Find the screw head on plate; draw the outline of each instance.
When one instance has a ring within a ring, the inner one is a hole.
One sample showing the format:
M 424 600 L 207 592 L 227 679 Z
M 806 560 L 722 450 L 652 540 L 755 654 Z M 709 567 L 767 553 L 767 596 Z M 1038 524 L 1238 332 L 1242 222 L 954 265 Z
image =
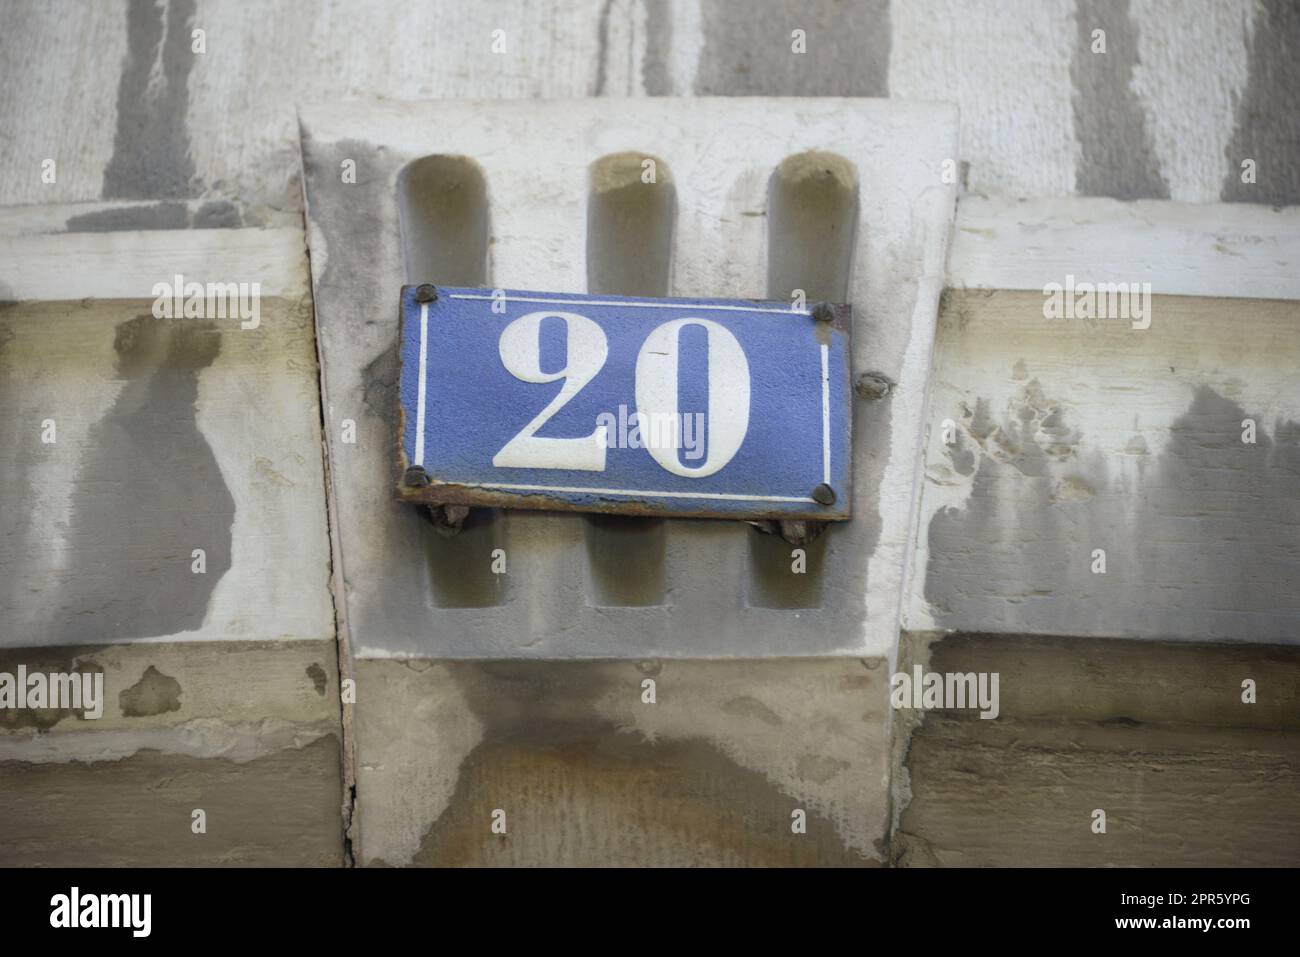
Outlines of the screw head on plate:
M 836 500 L 836 493 L 830 485 L 823 483 L 816 486 L 812 492 L 812 498 L 818 503 L 825 506 L 831 506 Z
M 406 469 L 403 478 L 403 482 L 406 486 L 417 488 L 427 487 L 430 483 L 430 479 L 428 474 L 424 468 L 419 466 L 413 466 Z
M 428 283 L 417 285 L 415 296 L 417 302 L 422 303 L 434 302 L 437 298 L 437 289 L 435 285 Z
M 854 392 L 860 397 L 873 400 L 879 399 L 888 395 L 892 387 L 891 381 L 882 374 L 875 372 L 863 372 L 855 379 Z
M 818 302 L 812 308 L 810 312 L 811 316 L 815 321 L 824 322 L 830 322 L 834 317 L 834 311 L 830 303 L 824 302 Z

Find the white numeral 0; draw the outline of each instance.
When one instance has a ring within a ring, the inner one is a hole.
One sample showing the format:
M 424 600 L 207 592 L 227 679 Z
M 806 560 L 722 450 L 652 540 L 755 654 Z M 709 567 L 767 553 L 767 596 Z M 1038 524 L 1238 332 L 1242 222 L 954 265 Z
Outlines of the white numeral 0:
M 523 316 L 511 322 L 501 334 L 499 352 L 503 365 L 515 378 L 532 383 L 548 383 L 565 379 L 562 389 L 548 405 L 494 456 L 493 465 L 498 467 L 563 469 L 604 471 L 606 461 L 606 429 L 600 425 L 588 436 L 573 438 L 536 437 L 535 433 L 597 374 L 606 360 L 608 352 L 606 336 L 598 324 L 586 317 L 574 313 L 538 311 Z M 564 366 L 554 373 L 543 373 L 540 368 L 540 335 L 542 320 L 554 317 L 566 322 L 566 354 Z
M 606 464 L 607 428 L 599 425 L 590 435 L 576 438 L 537 437 L 535 433 L 598 374 L 609 354 L 606 336 L 597 323 L 577 313 L 537 311 L 513 320 L 500 335 L 499 352 L 503 365 L 515 378 L 535 384 L 566 380 L 556 397 L 492 458 L 496 467 L 604 471 Z M 694 317 L 674 320 L 654 328 L 638 352 L 635 374 L 635 402 L 643 422 L 670 415 L 678 423 L 679 334 L 682 328 L 696 324 L 707 331 L 708 374 L 707 455 L 703 464 L 693 468 L 680 463 L 676 446 L 651 444 L 647 449 L 660 466 L 673 474 L 695 478 L 710 476 L 725 466 L 737 453 L 749 428 L 750 380 L 748 362 L 740 344 L 729 330 L 714 321 Z M 566 323 L 566 355 L 563 367 L 552 374 L 540 370 L 540 332 L 543 319 L 560 318 Z
M 676 475 L 698 478 L 712 475 L 726 465 L 740 448 L 748 429 L 750 401 L 750 378 L 747 360 L 742 348 L 732 333 L 714 321 L 697 318 L 682 318 L 660 325 L 647 337 L 638 354 L 635 379 L 636 406 L 643 422 L 668 413 L 678 422 L 679 333 L 685 326 L 696 325 L 706 329 L 708 362 L 707 457 L 697 468 L 680 464 L 677 448 L 651 443 L 647 450 L 661 467 Z

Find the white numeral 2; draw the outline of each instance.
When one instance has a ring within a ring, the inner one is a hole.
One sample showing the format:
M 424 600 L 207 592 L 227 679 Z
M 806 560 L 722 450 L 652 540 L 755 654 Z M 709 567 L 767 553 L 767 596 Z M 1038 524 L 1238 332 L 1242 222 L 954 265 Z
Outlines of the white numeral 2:
M 502 333 L 498 349 L 504 366 L 516 379 L 537 384 L 566 380 L 554 399 L 492 458 L 496 467 L 562 469 L 604 471 L 606 463 L 607 429 L 600 425 L 589 435 L 576 438 L 537 437 L 535 433 L 594 378 L 607 360 L 608 346 L 603 330 L 593 321 L 576 313 L 537 311 L 513 320 Z M 635 405 L 643 420 L 663 415 L 678 416 L 679 335 L 682 328 L 696 324 L 708 333 L 708 454 L 703 464 L 692 468 L 681 464 L 674 447 L 650 445 L 647 450 L 661 467 L 676 475 L 699 478 L 714 474 L 734 458 L 748 431 L 751 381 L 746 355 L 733 333 L 714 321 L 694 317 L 674 320 L 656 327 L 643 343 L 636 359 Z M 540 332 L 543 319 L 560 317 L 566 324 L 566 355 L 563 367 L 550 375 L 540 370 Z
M 604 471 L 606 462 L 605 427 L 597 427 L 590 435 L 577 438 L 536 437 L 535 433 L 597 374 L 606 360 L 608 352 L 606 336 L 598 324 L 586 317 L 574 313 L 537 311 L 523 316 L 511 322 L 501 334 L 499 352 L 503 365 L 515 377 L 525 382 L 548 383 L 565 379 L 561 390 L 550 403 L 494 456 L 493 465 L 499 467 L 564 469 Z M 563 368 L 548 375 L 540 370 L 540 332 L 543 318 L 562 318 L 566 324 L 566 355 Z

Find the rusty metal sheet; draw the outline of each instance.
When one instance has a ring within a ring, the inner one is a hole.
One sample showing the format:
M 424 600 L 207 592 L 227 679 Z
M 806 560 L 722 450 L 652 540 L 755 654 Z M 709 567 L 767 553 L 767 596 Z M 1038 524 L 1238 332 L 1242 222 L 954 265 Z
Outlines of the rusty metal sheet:
M 406 502 L 692 517 L 834 521 L 850 518 L 851 402 L 848 306 L 743 300 L 655 299 L 444 287 L 425 284 L 402 288 L 396 496 Z

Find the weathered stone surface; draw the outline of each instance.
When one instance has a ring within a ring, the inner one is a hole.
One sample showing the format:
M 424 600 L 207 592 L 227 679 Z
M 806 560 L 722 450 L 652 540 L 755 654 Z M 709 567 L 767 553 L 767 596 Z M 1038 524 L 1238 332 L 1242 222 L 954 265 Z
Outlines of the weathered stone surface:
M 1104 3 L 1067 0 L 1005 0 L 983 8 L 952 0 L 808 0 L 795 4 L 733 0 L 619 0 L 561 3 L 373 0 L 359 19 L 348 0 L 281 0 L 249 6 L 206 0 L 161 4 L 112 0 L 87 9 L 75 0 L 7 6 L 0 50 L 9 81 L 0 90 L 0 118 L 8 134 L 0 145 L 0 203 L 65 202 L 122 196 L 163 197 L 222 194 L 280 207 L 300 204 L 294 105 L 310 100 L 370 95 L 387 99 L 673 95 L 888 96 L 901 99 L 959 102 L 963 119 L 962 155 L 971 190 L 1013 196 L 1073 194 L 1146 195 L 1162 180 L 1174 199 L 1200 203 L 1223 199 L 1278 204 L 1300 202 L 1300 151 L 1296 150 L 1294 58 L 1298 20 L 1287 0 L 1134 0 Z M 57 183 L 42 183 L 39 172 L 46 157 L 60 162 Z M 1257 183 L 1242 183 L 1240 163 L 1249 157 L 1258 163 Z M 206 53 L 189 53 L 193 29 L 205 30 Z M 1093 29 L 1107 30 L 1107 53 L 1093 53 Z M 795 30 L 803 31 L 805 53 L 795 53 Z
M 974 193 L 1062 196 L 1077 192 L 1211 201 L 1300 202 L 1300 149 L 1295 148 L 1297 19 L 1289 0 L 1005 0 L 981 13 L 953 1 L 766 4 L 738 0 L 613 0 L 585 4 L 75 0 L 6 5 L 0 26 L 0 202 L 30 204 L 111 199 L 94 207 L 27 206 L 0 216 L 0 229 L 42 218 L 39 232 L 102 233 L 121 260 L 167 271 L 187 247 L 230 261 L 190 227 L 291 226 L 302 266 L 297 103 L 365 94 L 386 99 L 607 94 L 887 95 L 959 103 L 962 147 L 949 171 Z M 304 283 L 280 305 L 296 318 L 294 348 L 282 353 L 222 334 L 219 346 L 80 300 L 108 296 L 141 304 L 138 279 L 93 258 L 93 241 L 0 274 L 0 302 L 26 296 L 36 278 L 44 303 L 8 310 L 31 328 L 82 309 L 81 322 L 40 342 L 8 329 L 0 311 L 0 645 L 199 638 L 178 656 L 151 646 L 116 668 L 101 647 L 83 665 L 102 666 L 117 689 L 93 728 L 69 713 L 0 713 L 0 862 L 87 862 L 60 834 L 84 840 L 94 862 L 176 862 L 189 852 L 289 863 L 314 837 L 295 843 L 283 800 L 314 808 L 329 789 L 320 715 L 295 709 L 337 701 L 330 653 L 267 664 L 238 639 L 287 635 L 323 643 L 333 635 L 315 488 L 304 493 L 320 463 L 278 456 L 283 433 L 263 444 L 275 452 L 242 457 L 241 429 L 267 429 L 288 415 L 311 447 L 320 442 Z M 1295 613 L 1294 312 L 1268 336 L 1230 307 L 1142 363 L 1116 342 L 1078 341 L 1066 355 L 1046 336 L 1014 356 L 1018 329 L 989 334 L 979 349 L 938 349 L 941 403 L 948 385 L 972 397 L 970 424 L 1003 429 L 933 458 L 931 477 L 949 496 L 921 515 L 913 626 L 1291 640 Z M 1255 854 L 1272 822 L 1276 858 L 1295 843 L 1294 819 L 1271 801 L 1284 785 L 1294 799 L 1290 712 L 1263 691 L 1246 727 L 1194 689 L 1218 687 L 1220 652 L 1178 649 L 1178 680 L 1131 681 L 1108 664 L 1130 653 L 1109 644 L 1101 657 L 1071 645 L 1051 665 L 1069 678 L 1003 687 L 1011 723 L 930 717 L 914 751 L 921 792 L 898 844 L 905 863 L 925 858 L 1063 860 L 1062 781 L 1129 799 L 1110 837 L 1152 815 L 1145 833 L 1170 841 L 1162 852 L 1224 860 L 1226 845 L 1161 829 L 1226 808 Z M 635 848 L 637 819 L 671 859 L 790 858 L 796 852 L 755 825 L 777 804 L 766 777 L 746 779 L 684 732 L 630 743 L 587 710 L 576 728 L 554 728 L 556 703 L 540 706 L 547 742 L 483 745 L 471 700 L 512 699 L 482 691 L 500 678 L 457 681 L 431 665 L 409 688 L 390 670 L 422 663 L 361 662 L 394 682 L 388 709 L 369 714 L 390 737 L 374 757 L 413 734 L 446 760 L 416 756 L 410 778 L 383 762 L 364 771 L 397 787 L 370 787 L 371 846 L 390 862 L 563 857 L 512 811 L 510 845 L 476 844 L 473 826 L 499 781 L 539 780 L 591 798 L 588 836 Z M 459 551 L 415 534 L 360 551 L 347 542 L 354 579 L 365 593 L 367 567 L 391 579 L 390 554 L 408 545 L 415 574 L 451 583 L 428 602 L 441 628 L 501 599 L 491 578 L 460 585 L 453 572 L 504 538 L 506 521 L 469 529 Z M 746 531 L 754 608 L 782 607 L 793 623 L 756 653 L 807 654 L 846 646 L 827 630 L 800 628 L 798 608 L 859 606 L 861 589 L 791 588 L 778 540 Z M 1215 257 L 1174 241 L 1178 268 L 1240 295 L 1260 287 L 1255 265 L 1296 272 L 1219 210 L 1194 209 Z M 568 522 L 591 575 L 568 574 L 596 605 L 653 605 L 674 583 L 637 570 L 639 590 L 600 579 L 628 535 Z M 1103 585 L 1062 570 L 1069 547 L 1097 534 L 1139 542 L 1144 567 Z M 144 515 L 132 481 L 168 439 L 212 487 L 161 488 Z M 360 386 L 338 392 L 364 443 L 396 367 L 368 342 Z M 157 822 L 185 809 L 167 785 L 176 772 L 204 787 L 226 812 L 213 817 L 209 842 Z M 171 559 L 192 535 L 216 535 L 211 583 L 136 572 Z M 1123 270 L 1153 257 L 1099 239 L 1085 220 L 1035 241 L 1066 264 L 1073 249 L 1106 247 Z M 1267 461 L 1250 465 L 1218 443 L 1230 418 L 1269 409 L 1260 420 Z M 366 161 L 347 194 L 349 217 L 383 216 L 393 185 Z M 737 686 L 728 712 L 755 722 L 755 734 L 785 709 L 765 677 L 757 694 Z M 917 430 L 888 433 L 889 402 L 863 412 L 875 468 Z M 498 637 L 510 654 L 566 652 L 541 646 L 563 629 L 536 627 L 536 617 Z M 968 794 L 971 775 L 944 763 L 960 739 L 997 798 L 986 808 Z M 228 697 L 194 669 L 250 654 L 258 668 L 239 671 Z M 655 527 L 640 546 L 680 557 L 712 544 Z M 69 458 L 25 446 L 53 407 Z M 872 261 L 894 259 L 897 270 L 922 268 L 865 220 Z M 332 250 L 364 276 L 369 253 L 397 261 L 388 223 L 382 244 Z M 588 632 L 644 635 L 647 606 Z M 638 811 L 640 766 L 671 800 Z M 1117 367 L 1098 402 L 1076 390 L 1074 380 Z M 751 850 L 719 809 L 724 803 L 764 835 Z M 719 244 L 717 255 L 758 269 L 753 244 Z M 836 859 L 826 828 L 809 817 L 814 856 Z M 844 758 L 795 753 L 811 779 Z M 302 389 L 247 406 L 260 381 Z M 977 851 L 949 836 L 984 826 L 993 836 Z M 812 562 L 863 560 L 815 541 Z M 261 248 L 270 230 L 243 230 L 234 247 Z M 1107 705 L 1064 719 L 1056 711 L 1069 700 Z M 555 741 L 575 740 L 580 758 L 556 757 Z M 1109 52 L 1093 53 L 1093 30 L 1107 30 Z M 69 663 L 86 648 L 63 648 L 47 661 Z M 519 593 L 530 613 L 548 611 L 537 595 Z M 240 819 L 245 845 L 216 819 Z M 875 309 L 888 327 L 908 307 Z M 191 52 L 191 29 L 203 29 L 203 54 Z M 792 31 L 806 32 L 807 53 L 796 54 Z
M 282 228 L 50 233 L 51 221 L 21 211 L 0 223 L 0 283 L 16 301 L 0 307 L 0 443 L 9 451 L 0 462 L 0 646 L 73 645 L 154 638 L 189 640 L 329 637 L 334 630 L 320 429 L 319 382 L 304 242 L 299 231 Z M 156 317 L 154 284 L 174 285 L 179 274 L 183 283 L 242 283 L 250 319 L 207 305 L 208 318 Z
M 915 579 L 907 624 L 910 628 L 1195 640 L 1300 642 L 1300 496 L 1300 333 L 1300 302 L 1162 295 L 1156 282 L 1147 328 L 1135 328 L 1131 320 L 1045 318 L 1043 291 L 951 290 L 940 313 Z M 1128 281 L 1128 275 L 1093 271 L 1078 261 L 1038 280 L 1064 282 L 1067 269 L 1079 271 L 1078 279 Z M 1225 294 L 1235 288 L 1225 272 L 1220 280 Z
M 0 866 L 228 865 L 340 865 L 344 862 L 337 651 L 333 641 L 245 642 L 226 641 L 12 649 L 0 651 L 0 672 L 15 673 L 20 663 L 32 671 L 82 671 L 103 673 L 104 717 L 94 720 L 69 711 L 5 710 L 0 728 Z M 206 812 L 206 834 L 191 831 L 194 809 Z
M 894 863 L 903 866 L 1296 866 L 1300 852 L 1300 649 L 1250 645 L 1232 646 L 1026 636 L 1007 637 L 976 635 L 939 640 L 928 649 L 920 636 L 908 636 L 909 657 L 935 672 L 999 672 L 1002 715 L 982 721 L 974 711 L 911 712 L 900 723 L 902 762 L 896 783 L 900 812 L 891 850 Z M 1242 703 L 1242 680 L 1255 680 L 1258 704 Z M 1094 809 L 1106 811 L 1106 834 L 1092 832 Z
M 358 660 L 357 710 L 359 862 L 372 865 L 869 865 L 882 863 L 887 816 L 887 677 L 883 661 L 848 659 L 786 659 L 781 661 L 505 662 Z M 806 811 L 807 833 L 792 833 L 792 811 Z M 505 811 L 506 834 L 492 833 L 493 811 Z M 647 680 L 654 681 L 656 703 L 643 703 Z

